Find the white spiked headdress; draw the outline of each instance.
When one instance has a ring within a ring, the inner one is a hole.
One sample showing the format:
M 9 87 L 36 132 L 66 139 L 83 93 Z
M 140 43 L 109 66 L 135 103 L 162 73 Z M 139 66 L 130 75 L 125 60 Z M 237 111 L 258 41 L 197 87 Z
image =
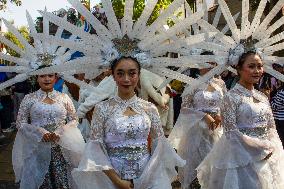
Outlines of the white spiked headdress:
M 281 42 L 284 38 L 283 32 L 276 35 L 272 35 L 282 24 L 283 26 L 284 17 L 282 17 L 271 25 L 272 20 L 284 5 L 284 0 L 279 0 L 278 2 L 262 21 L 263 13 L 267 0 L 261 0 L 251 23 L 248 18 L 249 10 L 249 0 L 242 0 L 242 8 L 241 27 L 238 28 L 234 18 L 231 13 L 225 1 L 223 0 L 218 0 L 219 7 L 216 13 L 217 16 L 223 15 L 231 32 L 231 36 L 225 35 L 224 30 L 220 31 L 216 28 L 217 26 L 216 15 L 212 24 L 210 24 L 204 20 L 199 20 L 197 23 L 201 30 L 209 32 L 215 32 L 214 40 L 208 40 L 195 45 L 198 47 L 202 46 L 202 48 L 214 52 L 215 55 L 203 55 L 201 59 L 204 61 L 207 60 L 217 62 L 218 66 L 213 69 L 209 72 L 190 84 L 185 90 L 184 95 L 192 92 L 196 88 L 200 86 L 200 84 L 205 82 L 214 76 L 214 75 L 222 73 L 225 69 L 233 70 L 232 66 L 237 64 L 240 57 L 245 52 L 253 50 L 259 54 L 264 62 L 264 68 L 266 72 L 283 81 L 284 81 L 284 75 L 272 69 L 272 64 L 276 62 L 283 62 L 284 58 L 282 57 L 273 56 L 274 52 L 284 49 L 284 43 Z
M 195 13 L 181 21 L 177 21 L 173 26 L 166 30 L 164 26 L 169 18 L 173 17 L 174 13 L 179 10 L 184 4 L 184 0 L 176 0 L 166 9 L 159 16 L 152 24 L 146 25 L 158 1 L 158 0 L 147 1 L 144 9 L 141 15 L 136 22 L 132 21 L 134 6 L 134 0 L 125 0 L 124 16 L 120 23 L 116 17 L 110 0 L 102 0 L 102 4 L 108 21 L 106 27 L 86 8 L 77 0 L 67 0 L 96 30 L 96 34 L 92 34 L 84 32 L 77 27 L 69 23 L 65 20 L 53 14 L 41 11 L 40 13 L 51 22 L 62 27 L 66 30 L 80 38 L 80 42 L 76 42 L 65 39 L 60 39 L 51 36 L 45 37 L 45 40 L 51 41 L 55 44 L 67 47 L 73 50 L 79 50 L 88 57 L 92 57 L 92 61 L 86 61 L 78 65 L 81 69 L 85 68 L 86 73 L 90 71 L 90 67 L 98 73 L 94 74 L 100 74 L 102 68 L 108 67 L 111 61 L 122 56 L 130 56 L 137 59 L 141 64 L 142 67 L 154 73 L 174 79 L 179 79 L 185 82 L 189 82 L 190 78 L 178 72 L 170 70 L 168 66 L 187 67 L 195 67 L 199 65 L 192 64 L 190 58 L 186 56 L 175 58 L 164 57 L 167 52 L 176 52 L 179 46 L 184 43 L 184 40 L 179 38 L 180 33 L 188 32 L 192 25 L 198 22 L 205 13 L 201 12 Z M 196 37 L 194 35 L 188 38 L 194 38 L 194 43 L 202 42 L 204 34 Z
M 72 75 L 74 70 L 70 69 L 66 69 L 68 66 L 80 61 L 87 59 L 87 57 L 81 58 L 82 59 L 70 60 L 71 56 L 75 51 L 70 50 L 63 46 L 59 46 L 47 40 L 42 40 L 41 36 L 49 37 L 49 23 L 47 19 L 43 18 L 43 32 L 39 35 L 36 30 L 35 26 L 31 17 L 27 11 L 26 16 L 28 21 L 30 32 L 31 37 L 33 37 L 34 43 L 33 46 L 24 38 L 14 26 L 4 19 L 3 20 L 9 31 L 13 33 L 17 38 L 24 46 L 24 50 L 20 48 L 3 36 L 0 36 L 0 41 L 4 44 L 18 53 L 21 57 L 16 57 L 2 53 L 0 53 L 0 58 L 14 63 L 16 66 L 3 66 L 0 68 L 0 72 L 15 72 L 19 74 L 15 77 L 0 84 L 0 90 L 27 79 L 31 76 L 36 75 L 52 73 L 59 73 L 64 79 L 82 86 L 88 87 L 87 84 L 76 79 Z M 63 27 L 59 27 L 55 35 L 54 36 L 61 37 L 63 31 Z M 71 35 L 70 40 L 74 40 L 76 36 Z

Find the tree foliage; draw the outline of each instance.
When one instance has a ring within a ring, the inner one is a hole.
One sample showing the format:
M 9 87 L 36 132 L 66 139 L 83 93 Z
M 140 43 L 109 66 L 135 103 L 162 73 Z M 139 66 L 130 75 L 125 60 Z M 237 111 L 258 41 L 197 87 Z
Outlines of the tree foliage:
M 6 9 L 7 4 L 7 0 L 0 0 L 0 10 L 2 10 Z M 18 6 L 21 6 L 22 2 L 21 0 L 10 0 L 10 2 Z
M 9 40 L 14 43 L 21 48 L 24 49 L 24 47 L 13 33 L 9 32 L 8 32 L 3 35 Z M 18 29 L 19 31 L 27 41 L 30 41 L 29 31 L 27 27 L 23 26 Z M 13 56 L 19 57 L 20 55 L 13 50 L 6 46 L 7 47 L 5 47 L 8 53 Z
M 168 7 L 173 0 L 158 0 L 158 1 L 153 11 L 151 16 L 148 21 L 148 24 L 151 24 L 159 15 L 162 10 Z M 124 12 L 125 0 L 112 0 L 112 2 L 113 8 L 117 18 L 120 19 L 122 19 L 124 15 Z M 135 21 L 139 18 L 143 11 L 145 6 L 145 0 L 134 0 L 134 4 L 133 19 Z

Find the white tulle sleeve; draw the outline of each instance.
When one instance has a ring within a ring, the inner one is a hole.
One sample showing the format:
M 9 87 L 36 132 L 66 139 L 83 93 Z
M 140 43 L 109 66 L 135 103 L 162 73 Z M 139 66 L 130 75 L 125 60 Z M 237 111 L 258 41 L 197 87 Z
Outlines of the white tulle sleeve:
M 22 101 L 19 109 L 16 122 L 16 126 L 18 130 L 18 133 L 20 133 L 31 140 L 38 142 L 40 142 L 42 138 L 42 136 L 46 133 L 48 133 L 48 131 L 43 128 L 34 126 L 30 124 L 29 125 L 30 113 L 30 109 L 33 103 L 34 103 L 34 99 L 29 95 L 26 95 Z
M 16 123 L 18 130 L 15 140 L 12 152 L 12 159 L 13 167 L 16 179 L 15 178 L 16 182 L 21 181 L 21 188 L 31 188 L 39 186 L 42 182 L 45 174 L 47 173 L 42 170 L 47 170 L 49 165 L 50 159 L 50 143 L 45 143 L 41 142 L 43 135 L 49 131 L 39 127 L 29 124 L 30 114 L 30 109 L 34 102 L 34 98 L 29 95 L 26 95 L 21 104 L 19 110 Z M 43 153 L 45 155 L 39 155 Z M 30 162 L 34 162 L 31 165 Z
M 171 189 L 171 183 L 173 179 L 177 174 L 175 167 L 181 167 L 185 165 L 185 161 L 180 158 L 168 141 L 164 136 L 162 126 L 157 109 L 153 104 L 147 113 L 151 120 L 151 129 L 150 134 L 152 141 L 152 153 L 151 158 L 147 164 L 142 174 L 139 178 L 134 180 L 135 189 L 143 189 L 147 188 L 160 189 L 160 188 L 167 189 Z
M 186 139 L 187 142 L 187 134 L 191 127 L 192 127 L 202 120 L 206 114 L 206 113 L 197 110 L 192 107 L 193 99 L 193 94 L 189 94 L 182 99 L 183 100 L 179 116 L 176 122 L 172 131 L 169 136 L 169 140 L 171 144 L 174 148 L 178 150 L 184 148 L 183 145 Z
M 63 101 L 65 108 L 67 112 L 66 119 L 66 124 L 58 128 L 55 132 L 55 133 L 59 135 L 60 139 L 57 143 L 64 148 L 62 150 L 65 158 L 71 165 L 73 167 L 77 167 L 79 163 L 85 147 L 85 142 L 80 130 L 77 128 L 78 124 L 78 117 L 77 117 L 75 108 L 73 103 L 69 96 L 66 94 L 62 94 L 63 96 Z
M 115 187 L 111 181 L 103 171 L 104 170 L 108 170 L 113 169 L 112 165 L 110 161 L 103 141 L 104 131 L 105 116 L 101 106 L 98 103 L 95 107 L 92 120 L 91 127 L 92 129 L 90 138 L 87 143 L 85 149 L 78 167 L 72 171 L 72 175 L 78 187 L 84 189 L 102 188 L 111 189 L 115 189 Z
M 238 99 L 230 95 L 225 95 L 221 109 L 223 120 L 224 134 L 220 140 L 214 148 L 211 154 L 215 161 L 214 166 L 219 169 L 227 169 L 241 167 L 245 166 L 255 161 L 259 161 L 264 159 L 269 154 L 274 150 L 273 146 L 270 141 L 248 136 L 241 133 L 236 125 L 237 121 L 237 110 L 239 102 Z M 220 156 L 220 152 L 227 155 Z
M 105 116 L 101 106 L 97 104 L 94 110 L 93 117 L 91 125 L 92 125 L 92 129 L 90 139 L 88 142 L 79 166 L 79 169 L 84 167 L 84 170 L 96 171 L 100 171 L 104 170 L 113 169 L 107 153 L 103 139 L 104 134 L 104 130 Z

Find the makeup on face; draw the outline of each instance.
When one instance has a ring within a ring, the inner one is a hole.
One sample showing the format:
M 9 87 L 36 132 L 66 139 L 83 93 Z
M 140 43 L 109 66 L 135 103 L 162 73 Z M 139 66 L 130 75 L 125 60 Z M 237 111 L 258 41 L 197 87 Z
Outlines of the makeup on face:
M 57 79 L 57 78 L 56 74 L 46 74 L 42 75 L 39 75 L 37 78 L 37 80 L 41 89 L 44 91 L 48 92 L 52 91 L 54 86 Z
M 244 82 L 251 84 L 255 84 L 258 83 L 263 73 L 263 63 L 260 57 L 257 55 L 256 55 L 253 54 L 248 56 L 243 64 L 239 69 L 240 79 L 241 80 Z
M 136 87 L 139 80 L 139 69 L 137 65 L 137 63 L 130 59 L 126 59 L 128 58 L 124 59 L 123 59 L 118 62 L 113 72 L 113 76 L 115 81 L 116 81 L 118 88 L 119 95 L 120 94 L 129 95 L 133 95 Z

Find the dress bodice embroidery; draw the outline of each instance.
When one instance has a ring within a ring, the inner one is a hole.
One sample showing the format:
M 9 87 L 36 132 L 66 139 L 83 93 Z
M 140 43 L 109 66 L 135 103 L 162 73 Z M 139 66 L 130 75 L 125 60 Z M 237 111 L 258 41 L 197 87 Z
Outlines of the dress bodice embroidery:
M 196 92 L 193 98 L 193 107 L 200 111 L 212 113 L 220 113 L 220 107 L 219 107 L 222 100 L 223 95 L 221 91 L 217 90 L 213 91 L 213 92 L 202 90 Z
M 59 103 L 48 104 L 41 101 L 35 102 L 32 107 L 30 113 L 31 124 L 39 127 L 43 127 L 47 130 L 51 132 L 54 132 L 58 126 L 63 125 L 66 123 L 66 118 L 67 112 L 63 105 Z
M 54 90 L 48 93 L 44 92 L 41 89 L 33 93 L 26 95 L 22 102 L 18 113 L 17 122 L 17 127 L 20 128 L 24 124 L 29 122 L 34 126 L 38 127 L 42 127 L 47 130 L 51 132 L 55 131 L 58 127 L 63 125 L 71 121 L 77 121 L 77 117 L 75 111 L 75 109 L 71 100 L 66 94 L 63 94 Z M 48 97 L 54 102 L 52 104 L 48 104 L 42 101 Z
M 156 107 L 152 104 L 141 99 L 135 96 L 129 100 L 124 101 L 117 96 L 101 103 L 96 106 L 92 124 L 93 128 L 93 134 L 91 139 L 96 140 L 104 144 L 112 165 L 121 178 L 129 180 L 130 179 L 134 179 L 139 177 L 150 158 L 150 153 L 148 147 L 148 140 L 149 134 L 153 140 L 154 139 L 163 135 L 163 133 L 158 113 Z M 123 115 L 127 108 L 131 108 L 136 114 L 128 116 Z
M 185 97 L 184 96 L 182 108 L 183 107 L 190 107 L 194 109 L 194 110 L 201 111 L 207 113 L 216 113 L 220 114 L 220 105 L 222 101 L 226 88 L 224 82 L 220 80 L 222 79 L 213 78 L 205 85 L 195 90 L 194 94 L 190 94 Z M 207 88 L 209 85 L 215 89 L 212 91 L 208 91 Z
M 239 84 L 235 84 L 237 85 L 225 96 L 223 104 L 224 114 L 224 127 L 226 131 L 234 130 L 238 130 L 242 133 L 251 136 L 261 138 L 266 138 L 268 133 L 269 128 L 275 126 L 273 119 L 273 115 L 270 107 L 269 102 L 266 96 L 260 92 L 255 90 L 249 90 Z

